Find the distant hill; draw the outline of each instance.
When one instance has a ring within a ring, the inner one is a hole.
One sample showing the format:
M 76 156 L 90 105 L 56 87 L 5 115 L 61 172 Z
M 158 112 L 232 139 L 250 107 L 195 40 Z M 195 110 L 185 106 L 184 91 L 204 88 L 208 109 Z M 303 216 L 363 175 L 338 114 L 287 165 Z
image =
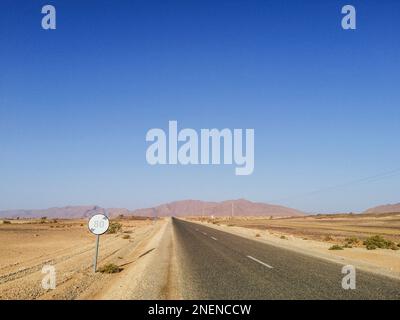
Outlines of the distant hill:
M 364 213 L 389 213 L 400 212 L 400 203 L 396 203 L 398 204 L 392 204 L 382 205 L 367 209 Z
M 283 206 L 252 202 L 244 199 L 219 202 L 209 202 L 197 200 L 188 200 L 178 201 L 160 205 L 152 208 L 138 209 L 133 211 L 123 208 L 113 208 L 107 209 L 110 217 L 122 215 L 127 216 L 146 216 L 150 217 L 159 216 L 196 216 L 201 215 L 228 216 L 232 214 L 232 204 L 234 216 L 288 216 L 305 215 L 301 211 Z M 95 210 L 100 208 L 96 206 L 69 206 L 65 207 L 57 207 L 40 210 L 10 210 L 0 211 L 0 217 L 7 218 L 35 218 L 46 217 L 51 219 L 58 218 L 85 218 L 90 216 Z
M 252 202 L 244 199 L 237 200 L 231 200 L 220 202 L 208 202 L 197 200 L 186 200 L 173 202 L 165 204 L 152 208 L 140 209 L 133 211 L 133 214 L 139 216 L 145 215 L 146 216 L 197 216 L 202 215 L 213 216 L 230 216 L 232 213 L 232 205 L 233 207 L 233 214 L 236 216 L 288 216 L 305 215 L 301 211 L 283 206 Z
M 94 206 L 68 206 L 66 207 L 59 207 L 61 208 L 55 207 L 46 209 L 32 210 L 12 210 L 0 211 L 0 217 L 15 218 L 19 217 L 22 218 L 37 218 L 46 217 L 51 219 L 58 218 L 84 218 L 90 216 L 93 211 L 100 207 Z

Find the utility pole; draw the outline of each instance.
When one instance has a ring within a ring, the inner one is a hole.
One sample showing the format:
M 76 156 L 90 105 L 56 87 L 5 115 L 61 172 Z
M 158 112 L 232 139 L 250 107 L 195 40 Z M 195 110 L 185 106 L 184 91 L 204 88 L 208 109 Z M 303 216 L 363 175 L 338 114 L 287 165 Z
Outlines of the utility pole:
M 154 207 L 153 210 L 153 226 L 156 222 L 157 218 L 157 213 Z

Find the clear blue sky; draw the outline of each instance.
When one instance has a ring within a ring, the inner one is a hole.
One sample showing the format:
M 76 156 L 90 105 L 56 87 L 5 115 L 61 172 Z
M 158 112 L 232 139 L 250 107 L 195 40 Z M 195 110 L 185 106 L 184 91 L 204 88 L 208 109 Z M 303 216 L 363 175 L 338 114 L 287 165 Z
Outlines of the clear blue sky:
M 274 202 L 313 212 L 359 211 L 373 205 L 400 201 L 400 174 L 371 182 L 352 184 L 334 189 L 327 188 L 400 168 L 400 2 L 396 0 L 328 1 L 251 1 L 146 0 L 126 1 L 30 1 L 2 0 L 0 6 L 0 209 L 31 208 L 84 204 L 97 204 L 102 206 L 136 208 L 187 198 L 210 200 L 245 198 L 256 201 Z M 177 120 L 179 128 L 255 128 L 255 170 L 252 176 L 234 176 L 234 166 L 148 166 L 145 158 L 147 130 L 158 127 L 166 128 L 169 120 Z M 351 3 L 357 8 L 357 31 L 344 31 L 341 27 L 341 6 Z M 57 9 L 57 30 L 48 32 L 41 28 L 41 6 L 52 3 Z

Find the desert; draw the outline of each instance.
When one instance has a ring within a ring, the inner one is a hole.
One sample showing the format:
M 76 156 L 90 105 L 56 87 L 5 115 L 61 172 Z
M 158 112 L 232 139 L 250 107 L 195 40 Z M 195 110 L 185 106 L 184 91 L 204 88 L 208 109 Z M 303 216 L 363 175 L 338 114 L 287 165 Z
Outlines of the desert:
M 99 284 L 106 275 L 101 273 L 93 274 L 92 269 L 94 246 L 94 236 L 88 231 L 86 219 L 68 219 L 58 220 L 36 219 L 20 220 L 5 220 L 9 223 L 0 223 L 0 299 L 76 299 Z M 135 258 L 135 252 L 142 241 L 151 235 L 158 226 L 151 221 L 146 219 L 134 220 L 127 220 L 117 219 L 112 223 L 120 223 L 122 227 L 120 231 L 102 236 L 100 242 L 101 248 L 99 258 L 99 267 L 112 263 L 120 266 Z M 41 286 L 43 276 L 41 272 L 43 265 L 52 265 L 56 267 L 57 273 L 57 290 L 43 290 Z
M 0 299 L 38 300 L 57 299 L 67 300 L 84 299 L 223 299 L 227 298 L 256 299 L 294 299 L 336 298 L 399 299 L 400 263 L 400 212 L 381 213 L 380 207 L 368 209 L 363 213 L 323 214 L 310 215 L 291 208 L 239 199 L 216 202 L 193 200 L 178 201 L 140 210 L 109 209 L 110 227 L 106 234 L 100 236 L 100 253 L 97 273 L 93 271 L 95 236 L 88 230 L 87 223 L 94 206 L 64 207 L 33 211 L 3 211 L 0 223 Z M 350 265 L 356 267 L 361 289 L 348 292 L 341 288 L 342 267 Z M 56 287 L 43 288 L 44 266 L 52 266 L 56 272 Z M 245 284 L 238 291 L 234 290 L 237 277 Z M 283 274 L 286 280 L 281 282 Z

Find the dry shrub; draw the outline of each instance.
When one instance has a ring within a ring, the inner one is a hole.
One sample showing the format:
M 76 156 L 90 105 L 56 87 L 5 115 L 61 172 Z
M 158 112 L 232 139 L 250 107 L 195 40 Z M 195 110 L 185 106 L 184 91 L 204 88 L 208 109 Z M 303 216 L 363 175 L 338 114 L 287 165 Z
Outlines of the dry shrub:
M 106 274 L 119 273 L 121 270 L 121 268 L 115 264 L 111 263 L 109 263 L 99 268 L 98 271 L 101 273 L 108 273 Z

